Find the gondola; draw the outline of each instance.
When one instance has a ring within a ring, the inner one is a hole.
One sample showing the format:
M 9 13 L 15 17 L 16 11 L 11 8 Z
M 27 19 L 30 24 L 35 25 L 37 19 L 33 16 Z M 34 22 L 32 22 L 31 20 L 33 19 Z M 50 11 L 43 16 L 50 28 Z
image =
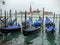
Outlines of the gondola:
M 20 24 L 16 24 L 18 25 L 15 24 L 14 25 L 5 27 L 0 27 L 0 32 L 3 33 L 8 33 L 17 32 L 21 32 L 21 28 L 23 28 L 23 30 L 26 26 L 27 28 L 27 25 L 25 25 L 21 27 Z
M 6 26 L 0 27 L 0 32 L 2 33 L 6 33 L 15 32 L 19 31 L 17 32 L 21 32 L 21 28 L 24 28 L 28 26 L 26 25 L 24 25 L 21 27 L 20 24 L 15 24 L 13 23 L 12 22 L 16 22 L 16 18 L 15 20 L 13 20 L 10 24 L 12 23 L 12 24 L 13 25 L 9 25 L 5 27 Z M 9 22 L 9 21 L 8 20 L 8 22 Z
M 21 28 L 19 24 L 18 25 L 14 25 L 5 27 L 1 27 L 0 29 L 1 33 L 8 33 L 13 32 L 20 31 Z
M 48 33 L 49 31 L 51 34 L 55 34 L 54 33 L 56 30 L 55 23 L 54 23 L 47 17 L 46 16 L 45 25 Z
M 31 25 L 32 21 L 33 20 L 29 20 L 32 18 L 29 18 L 29 19 L 28 23 L 29 21 L 29 26 L 23 29 L 23 35 L 26 36 L 32 35 L 34 33 L 40 30 L 42 21 L 40 20 L 36 21 L 32 24 Z
M 9 19 L 6 20 L 0 19 L 2 22 L 3 24 L 4 22 L 4 26 L 0 27 L 0 32 L 3 33 L 8 33 L 13 32 L 20 31 L 21 28 L 19 24 L 17 25 L 13 23 L 15 23 L 17 19 L 16 18 L 12 20 L 7 20 Z

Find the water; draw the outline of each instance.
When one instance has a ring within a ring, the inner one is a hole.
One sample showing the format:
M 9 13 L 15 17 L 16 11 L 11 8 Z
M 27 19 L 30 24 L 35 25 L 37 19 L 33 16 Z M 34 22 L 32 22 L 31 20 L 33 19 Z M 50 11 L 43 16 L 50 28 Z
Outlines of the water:
M 3 40 L 2 36 L 3 37 L 4 36 L 0 35 L 0 45 L 59 45 L 60 44 L 60 40 L 59 29 L 59 18 L 55 18 L 55 22 L 54 22 L 56 26 L 56 30 L 55 35 L 53 35 L 49 33 L 44 30 L 43 29 L 43 33 L 41 29 L 39 29 L 41 30 L 35 33 L 33 34 L 35 35 L 26 36 L 22 36 L 24 35 L 20 32 L 10 33 L 7 35 L 8 34 L 3 34 L 5 35 Z M 29 16 L 30 18 L 30 16 L 33 18 L 33 22 L 37 19 L 38 21 L 38 17 L 41 16 L 42 18 L 42 15 L 33 15 L 31 16 L 31 15 L 27 15 L 27 20 Z M 24 19 L 24 15 L 22 15 L 22 20 L 21 19 L 21 15 L 16 16 L 18 17 L 17 21 L 20 25 L 21 23 L 21 21 L 24 21 L 25 17 Z M 49 15 L 51 16 L 47 16 L 53 21 L 53 15 Z M 16 18 L 14 16 L 11 17 Z M 59 15 L 56 16 L 59 17 Z M 45 16 L 46 18 L 46 15 Z M 45 19 L 45 18 L 44 17 L 44 19 Z

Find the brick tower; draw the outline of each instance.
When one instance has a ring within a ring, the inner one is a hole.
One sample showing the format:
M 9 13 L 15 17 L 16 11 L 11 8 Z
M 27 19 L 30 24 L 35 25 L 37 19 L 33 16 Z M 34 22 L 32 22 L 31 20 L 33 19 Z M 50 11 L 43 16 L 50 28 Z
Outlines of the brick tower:
M 30 4 L 30 14 L 32 12 L 32 8 Z

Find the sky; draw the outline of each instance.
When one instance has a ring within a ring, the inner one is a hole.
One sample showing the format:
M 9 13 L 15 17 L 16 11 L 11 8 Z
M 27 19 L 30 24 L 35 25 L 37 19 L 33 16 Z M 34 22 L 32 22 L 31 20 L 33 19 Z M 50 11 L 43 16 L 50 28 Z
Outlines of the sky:
M 14 11 L 14 10 L 21 11 L 25 11 L 26 9 L 28 12 L 31 4 L 33 10 L 40 9 L 38 10 L 43 10 L 41 9 L 45 8 L 45 11 L 50 11 L 58 13 L 60 13 L 60 4 L 59 6 L 60 0 L 3 0 L 7 3 L 4 5 L 3 6 L 0 2 L 0 8 L 4 10 L 8 10 L 7 11 L 11 9 Z

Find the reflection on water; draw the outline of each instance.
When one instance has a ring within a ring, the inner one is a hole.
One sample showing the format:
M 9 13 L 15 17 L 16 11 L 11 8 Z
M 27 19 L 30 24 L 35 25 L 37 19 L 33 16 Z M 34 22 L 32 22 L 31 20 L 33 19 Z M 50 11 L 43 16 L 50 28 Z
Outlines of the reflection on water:
M 3 42 L 5 42 L 13 39 L 14 38 L 18 38 L 20 34 L 20 32 L 13 32 L 15 33 L 6 34 L 4 39 Z
M 49 43 L 49 45 L 55 45 L 55 36 L 54 35 L 47 32 L 46 35 L 47 33 L 47 39 Z
M 24 42 L 26 45 L 31 44 L 33 44 L 33 42 L 30 42 L 34 39 L 36 38 L 40 35 L 40 31 L 42 30 L 38 30 L 38 31 L 31 34 L 32 35 L 27 36 L 24 38 Z

